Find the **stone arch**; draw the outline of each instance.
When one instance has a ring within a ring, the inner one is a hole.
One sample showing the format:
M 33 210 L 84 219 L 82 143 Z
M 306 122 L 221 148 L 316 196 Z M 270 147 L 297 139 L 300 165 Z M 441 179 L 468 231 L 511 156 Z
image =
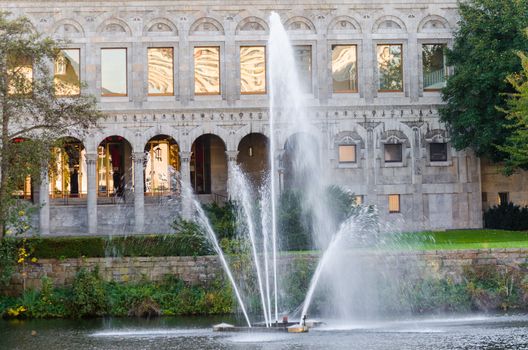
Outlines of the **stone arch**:
M 401 130 L 394 129 L 390 129 L 390 130 L 383 131 L 379 136 L 379 140 L 381 144 L 391 144 L 400 143 L 404 145 L 406 146 L 404 147 L 410 148 L 411 146 L 410 140 L 408 136 L 408 135 Z
M 423 137 L 422 144 L 431 143 L 446 143 L 450 141 L 446 130 L 440 129 L 433 129 L 428 131 L 427 131 Z
M 363 149 L 364 147 L 365 149 L 365 142 L 358 132 L 350 130 L 351 131 L 343 131 L 335 135 L 334 140 L 334 144 L 337 145 L 356 145 Z
M 76 21 L 72 19 L 64 19 L 55 23 L 51 31 L 54 36 L 65 37 L 84 37 L 85 33 L 84 29 L 81 24 Z
M 338 34 L 341 33 L 361 33 L 361 27 L 358 21 L 353 18 L 349 16 L 338 16 L 332 20 L 328 26 L 328 33 Z
M 197 194 L 214 194 L 227 195 L 227 175 L 228 177 L 227 157 L 226 153 L 227 149 L 226 144 L 220 136 L 211 133 L 207 133 L 201 135 L 194 140 L 191 147 L 191 157 L 190 161 L 191 165 L 190 174 L 192 187 Z
M 224 29 L 221 23 L 217 20 L 211 17 L 203 17 L 198 19 L 190 26 L 189 33 L 190 35 L 209 34 L 207 35 L 215 34 L 224 35 Z
M 251 17 L 246 17 L 239 22 L 236 28 L 235 34 L 266 34 L 270 31 L 268 25 L 263 19 L 253 16 L 249 16 Z
M 116 126 L 109 126 L 96 133 L 93 137 L 94 145 L 93 151 L 97 153 L 97 146 L 105 139 L 111 136 L 117 136 L 121 137 L 131 144 L 132 152 L 142 152 L 143 143 L 139 144 L 136 142 L 137 137 L 133 130 Z M 89 150 L 91 149 L 90 144 L 87 139 L 85 145 Z
M 130 28 L 126 22 L 116 17 L 107 19 L 100 24 L 97 30 L 98 33 L 104 33 L 116 35 L 125 35 L 129 36 L 133 33 Z
M 443 17 L 436 15 L 429 15 L 421 20 L 418 26 L 418 32 L 450 32 L 451 28 L 447 20 Z
M 161 35 L 176 36 L 178 35 L 178 31 L 176 26 L 173 22 L 166 18 L 154 18 L 147 23 L 144 27 L 144 35 L 153 35 L 157 36 Z
M 144 190 L 147 195 L 169 195 L 180 190 L 179 183 L 179 174 L 181 162 L 179 153 L 180 149 L 179 145 L 174 138 L 169 135 L 163 134 L 157 134 L 147 140 L 144 147 L 145 160 L 144 167 Z
M 315 34 L 316 32 L 315 26 L 312 21 L 305 17 L 299 16 L 295 16 L 290 18 L 286 21 L 284 26 L 286 29 L 288 31 L 304 33 L 311 33 Z
M 393 16 L 382 16 L 374 23 L 372 33 L 404 33 L 408 31 L 405 24 L 400 18 Z
M 53 164 L 50 163 L 50 168 L 48 172 L 49 178 L 49 190 L 51 198 L 79 198 L 87 195 L 87 185 L 88 181 L 87 176 L 86 149 L 82 140 L 72 136 L 62 136 L 57 141 L 57 145 L 53 149 Z
M 252 183 L 258 187 L 263 183 L 265 177 L 269 170 L 269 140 L 267 136 L 261 133 L 252 133 L 246 134 L 240 141 L 238 145 L 237 163 L 250 179 Z
M 283 181 L 285 188 L 306 188 L 309 184 L 311 172 L 321 166 L 321 151 L 319 141 L 313 134 L 306 132 L 296 132 L 289 136 L 284 144 L 284 149 L 280 161 L 280 167 L 284 176 Z
M 102 139 L 97 148 L 97 159 L 96 163 L 97 175 L 97 192 L 99 197 L 119 197 L 126 198 L 125 194 L 127 190 L 131 189 L 133 185 L 132 180 L 132 158 L 133 150 L 132 143 L 124 137 L 119 135 L 113 134 Z

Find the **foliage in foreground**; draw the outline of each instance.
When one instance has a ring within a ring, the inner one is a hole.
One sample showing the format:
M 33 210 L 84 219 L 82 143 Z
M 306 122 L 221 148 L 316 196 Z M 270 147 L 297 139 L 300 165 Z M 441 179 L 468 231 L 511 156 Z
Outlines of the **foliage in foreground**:
M 50 63 L 59 58 L 61 43 L 35 32 L 30 20 L 24 17 L 12 18 L 9 13 L 0 10 L 0 105 L 2 109 L 2 129 L 0 133 L 0 171 L 2 175 L 0 182 L 0 239 L 9 233 L 9 228 L 19 220 L 13 221 L 19 211 L 26 209 L 23 201 L 18 200 L 15 195 L 23 195 L 24 184 L 28 176 L 34 181 L 39 179 L 42 171 L 52 156 L 50 151 L 56 140 L 73 129 L 79 134 L 95 125 L 101 113 L 97 111 L 95 98 L 81 94 L 80 82 L 76 85 L 77 96 L 59 96 L 64 86 L 54 79 Z
M 528 206 L 521 207 L 521 206 L 515 204 L 511 203 L 501 203 L 500 205 L 489 208 L 484 214 L 484 226 L 487 228 L 497 229 L 514 230 L 519 231 L 524 230 L 528 230 Z
M 507 76 L 521 70 L 521 64 L 515 52 L 528 50 L 528 38 L 524 32 L 528 25 L 528 2 L 524 0 L 501 1 L 493 0 L 470 0 L 458 2 L 460 18 L 455 36 L 453 49 L 447 51 L 448 65 L 453 67 L 453 75 L 447 80 L 447 86 L 442 92 L 446 106 L 440 110 L 442 119 L 449 127 L 451 139 L 457 149 L 471 148 L 480 156 L 485 155 L 495 161 L 503 160 L 506 154 L 496 147 L 503 145 L 514 129 L 509 127 L 513 122 L 507 119 L 504 111 L 507 105 L 507 94 L 514 92 L 513 87 L 506 80 Z
M 151 282 L 147 281 L 123 284 L 103 281 L 96 270 L 92 271 L 81 269 L 78 273 L 71 287 L 54 288 L 49 279 L 44 279 L 41 291 L 27 290 L 19 298 L 9 297 L 0 297 L 0 313 L 6 318 L 75 318 L 109 316 L 131 316 L 192 315 L 227 314 L 233 312 L 233 301 L 231 289 L 221 281 L 216 281 L 206 286 L 197 286 L 188 284 L 178 279 L 168 277 L 160 282 Z
M 72 318 L 106 316 L 157 316 L 226 314 L 235 312 L 235 299 L 231 289 L 226 281 L 218 280 L 204 286 L 190 285 L 170 276 L 160 282 L 117 283 L 102 281 L 97 271 L 88 271 L 81 268 L 72 287 L 54 288 L 49 279 L 44 279 L 41 291 L 29 290 L 19 297 L 0 297 L 0 313 L 6 318 Z M 423 313 L 515 310 L 528 311 L 528 266 L 521 266 L 517 269 L 488 265 L 490 266 L 469 266 L 464 269 L 460 279 L 456 281 L 448 277 L 442 278 L 435 275 L 414 275 L 403 278 L 388 278 L 382 274 L 372 278 L 378 291 L 378 312 L 385 314 L 419 314 Z M 283 284 L 288 288 L 284 292 L 285 299 L 281 301 L 281 310 L 294 310 L 302 303 L 316 265 L 313 261 L 298 259 L 292 264 L 293 270 L 289 275 L 284 277 Z M 332 293 L 325 293 L 324 289 L 315 295 L 311 311 L 324 310 L 325 300 Z M 258 295 L 254 294 L 249 302 L 250 310 L 258 315 Z M 358 299 L 355 304 L 361 310 L 363 301 Z
M 508 101 L 508 110 L 504 111 L 507 113 L 507 119 L 513 123 L 511 126 L 511 134 L 508 136 L 504 145 L 498 147 L 501 151 L 505 152 L 508 156 L 505 161 L 506 166 L 505 170 L 507 174 L 511 174 L 516 168 L 528 169 L 528 56 L 520 51 L 519 55 L 523 68 L 520 73 L 508 76 L 507 80 L 515 88 L 515 93 L 511 95 Z M 528 29 L 526 34 L 528 37 Z

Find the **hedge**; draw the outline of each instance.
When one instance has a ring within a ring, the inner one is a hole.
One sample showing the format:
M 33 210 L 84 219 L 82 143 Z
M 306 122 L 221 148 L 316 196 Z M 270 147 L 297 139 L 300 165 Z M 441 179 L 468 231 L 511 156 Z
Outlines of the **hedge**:
M 32 248 L 32 256 L 40 259 L 45 258 L 57 258 L 62 259 L 69 258 L 92 257 L 124 256 L 128 257 L 147 256 L 189 256 L 206 255 L 210 254 L 209 248 L 193 236 L 180 234 L 174 235 L 165 235 L 104 236 L 76 237 L 48 237 L 44 238 L 40 237 L 27 239 L 26 244 Z

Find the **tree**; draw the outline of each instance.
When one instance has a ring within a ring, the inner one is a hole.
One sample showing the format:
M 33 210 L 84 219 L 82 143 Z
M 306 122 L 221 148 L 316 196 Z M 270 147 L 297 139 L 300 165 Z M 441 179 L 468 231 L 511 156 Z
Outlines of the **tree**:
M 515 93 L 511 94 L 507 102 L 508 108 L 504 111 L 508 120 L 513 122 L 511 128 L 512 132 L 507 138 L 504 146 L 499 146 L 499 149 L 507 154 L 505 162 L 505 168 L 506 174 L 511 174 L 516 168 L 528 169 L 528 56 L 520 51 L 519 55 L 523 68 L 522 72 L 513 74 L 507 77 L 507 81 L 514 87 Z
M 440 111 L 442 120 L 447 123 L 454 146 L 458 149 L 471 148 L 480 156 L 486 156 L 495 161 L 502 161 L 506 156 L 501 147 L 512 133 L 512 120 L 506 118 L 504 110 L 507 105 L 507 94 L 512 93 L 514 88 L 505 80 L 507 76 L 522 69 L 515 52 L 528 50 L 528 39 L 523 32 L 528 26 L 528 0 L 470 0 L 459 2 L 460 22 L 455 37 L 453 49 L 447 51 L 447 60 L 449 65 L 454 67 L 454 73 L 448 80 L 447 85 L 443 90 L 443 100 L 448 103 Z
M 68 130 L 73 130 L 80 133 L 95 125 L 101 113 L 96 110 L 95 98 L 79 94 L 75 96 L 59 96 L 55 94 L 62 87 L 54 81 L 53 65 L 62 53 L 59 46 L 65 43 L 56 41 L 35 32 L 29 20 L 23 17 L 11 19 L 9 13 L 0 12 L 0 119 L 2 123 L 0 131 L 0 238 L 3 238 L 9 228 L 22 220 L 16 216 L 27 216 L 20 208 L 25 203 L 14 197 L 29 178 L 34 183 L 38 183 L 43 168 L 47 167 L 52 155 L 51 148 L 54 142 Z M 28 229 L 22 226 L 21 230 Z

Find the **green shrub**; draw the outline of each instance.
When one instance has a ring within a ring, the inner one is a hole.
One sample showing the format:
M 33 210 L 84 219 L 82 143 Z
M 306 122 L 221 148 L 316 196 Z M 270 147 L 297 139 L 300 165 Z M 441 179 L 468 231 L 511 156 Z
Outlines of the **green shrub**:
M 16 265 L 17 255 L 17 240 L 12 238 L 5 238 L 0 241 L 0 286 L 6 286 L 10 282 L 12 273 L 13 273 Z
M 89 271 L 84 268 L 82 268 L 77 274 L 74 280 L 72 288 L 73 297 L 71 301 L 71 314 L 74 318 L 102 316 L 105 315 L 108 309 L 108 301 L 104 284 L 98 273 L 98 269 L 94 269 L 94 271 Z
M 204 204 L 203 208 L 219 241 L 224 238 L 231 239 L 235 238 L 237 231 L 237 207 L 234 201 L 229 200 L 221 206 L 214 202 L 209 204 Z
M 512 203 L 501 203 L 500 205 L 491 207 L 484 214 L 484 224 L 486 228 L 510 230 L 528 230 L 528 206 L 521 207 Z

